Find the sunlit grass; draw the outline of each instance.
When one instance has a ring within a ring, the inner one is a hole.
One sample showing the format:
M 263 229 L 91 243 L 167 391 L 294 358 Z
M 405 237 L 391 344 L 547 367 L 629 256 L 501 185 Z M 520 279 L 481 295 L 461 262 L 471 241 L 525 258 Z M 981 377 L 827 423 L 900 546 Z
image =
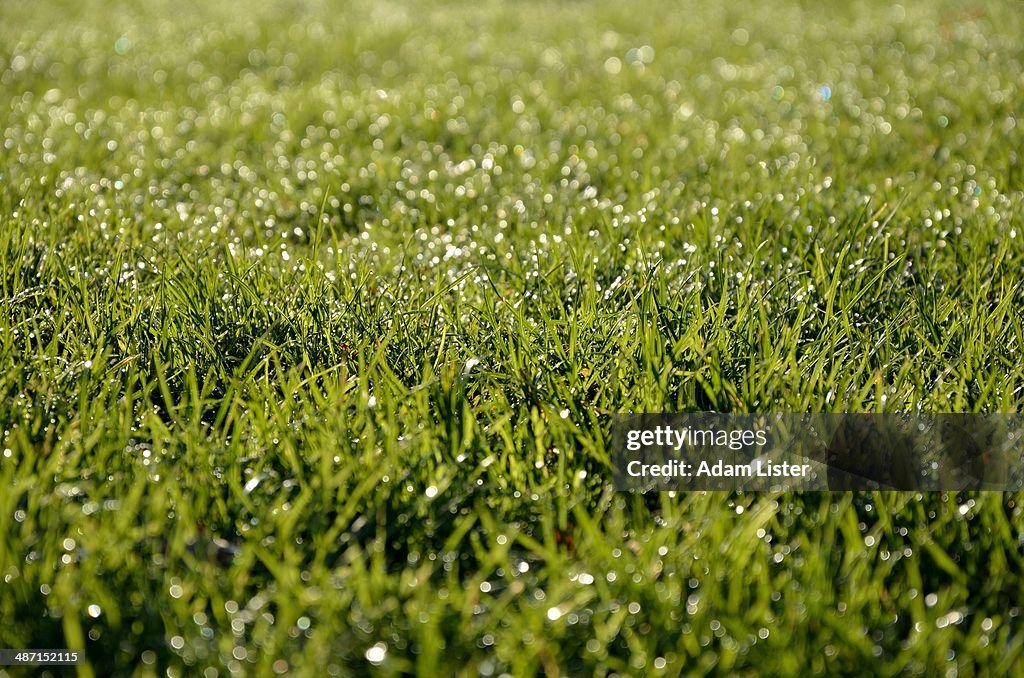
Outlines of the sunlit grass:
M 610 490 L 610 415 L 621 412 L 1019 411 L 1024 400 L 1024 239 L 1020 113 L 1024 19 L 1014 3 L 854 3 L 845 8 L 774 2 L 719 8 L 698 4 L 562 3 L 199 3 L 3 3 L 0 43 L 0 647 L 85 648 L 84 675 L 380 674 L 835 673 L 1010 674 L 1021 670 L 1022 497 L 998 494 L 624 494 Z

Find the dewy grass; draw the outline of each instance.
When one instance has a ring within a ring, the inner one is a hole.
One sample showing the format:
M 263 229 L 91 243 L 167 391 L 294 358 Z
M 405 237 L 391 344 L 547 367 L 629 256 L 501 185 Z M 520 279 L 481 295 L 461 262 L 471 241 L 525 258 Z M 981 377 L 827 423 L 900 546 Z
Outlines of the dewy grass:
M 1021 494 L 629 494 L 610 490 L 610 415 L 622 412 L 1015 412 L 1024 404 L 1024 233 L 1021 174 L 1024 20 L 1015 2 L 761 3 L 338 2 L 2 2 L 0 60 L 0 647 L 83 649 L 79 675 L 624 674 L 761 673 L 1009 675 L 1024 668 Z

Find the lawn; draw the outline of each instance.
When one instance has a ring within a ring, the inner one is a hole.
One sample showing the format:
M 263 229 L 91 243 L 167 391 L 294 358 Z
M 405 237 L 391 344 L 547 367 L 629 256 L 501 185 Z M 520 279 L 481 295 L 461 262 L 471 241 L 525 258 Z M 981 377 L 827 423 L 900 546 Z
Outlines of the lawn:
M 563 675 L 838 674 L 1007 675 L 1024 671 L 1024 493 L 631 493 L 612 490 L 611 417 L 632 412 L 1018 412 L 1024 405 L 1024 40 L 1020 2 L 643 2 L 302 1 L 0 2 L 0 647 L 82 649 L 79 676 Z

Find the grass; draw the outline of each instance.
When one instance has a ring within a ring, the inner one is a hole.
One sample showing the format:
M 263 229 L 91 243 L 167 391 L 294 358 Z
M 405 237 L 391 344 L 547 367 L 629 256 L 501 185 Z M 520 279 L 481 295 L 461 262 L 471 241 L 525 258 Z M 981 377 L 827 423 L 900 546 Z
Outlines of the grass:
M 1024 669 L 1022 494 L 626 494 L 610 490 L 610 415 L 657 411 L 818 412 L 847 411 L 1018 412 L 1024 402 L 1024 239 L 1020 109 L 1024 23 L 1018 2 L 853 2 L 844 7 L 775 0 L 722 7 L 691 3 L 384 2 L 84 2 L 0 3 L 0 612 L 0 647 L 83 648 L 79 675 L 625 674 L 764 673 L 1007 675 Z

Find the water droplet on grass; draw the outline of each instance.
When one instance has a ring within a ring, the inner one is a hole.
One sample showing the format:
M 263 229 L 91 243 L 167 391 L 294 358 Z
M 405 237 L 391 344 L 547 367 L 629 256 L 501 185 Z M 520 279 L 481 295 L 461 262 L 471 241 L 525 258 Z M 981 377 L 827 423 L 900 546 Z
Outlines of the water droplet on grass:
M 387 650 L 387 646 L 383 643 L 377 643 L 366 650 L 365 655 L 366 659 L 374 665 L 383 663 L 386 658 Z
M 258 486 L 267 476 L 264 474 L 259 474 L 249 480 L 245 485 L 243 489 L 244 493 L 248 495 L 252 493 Z

